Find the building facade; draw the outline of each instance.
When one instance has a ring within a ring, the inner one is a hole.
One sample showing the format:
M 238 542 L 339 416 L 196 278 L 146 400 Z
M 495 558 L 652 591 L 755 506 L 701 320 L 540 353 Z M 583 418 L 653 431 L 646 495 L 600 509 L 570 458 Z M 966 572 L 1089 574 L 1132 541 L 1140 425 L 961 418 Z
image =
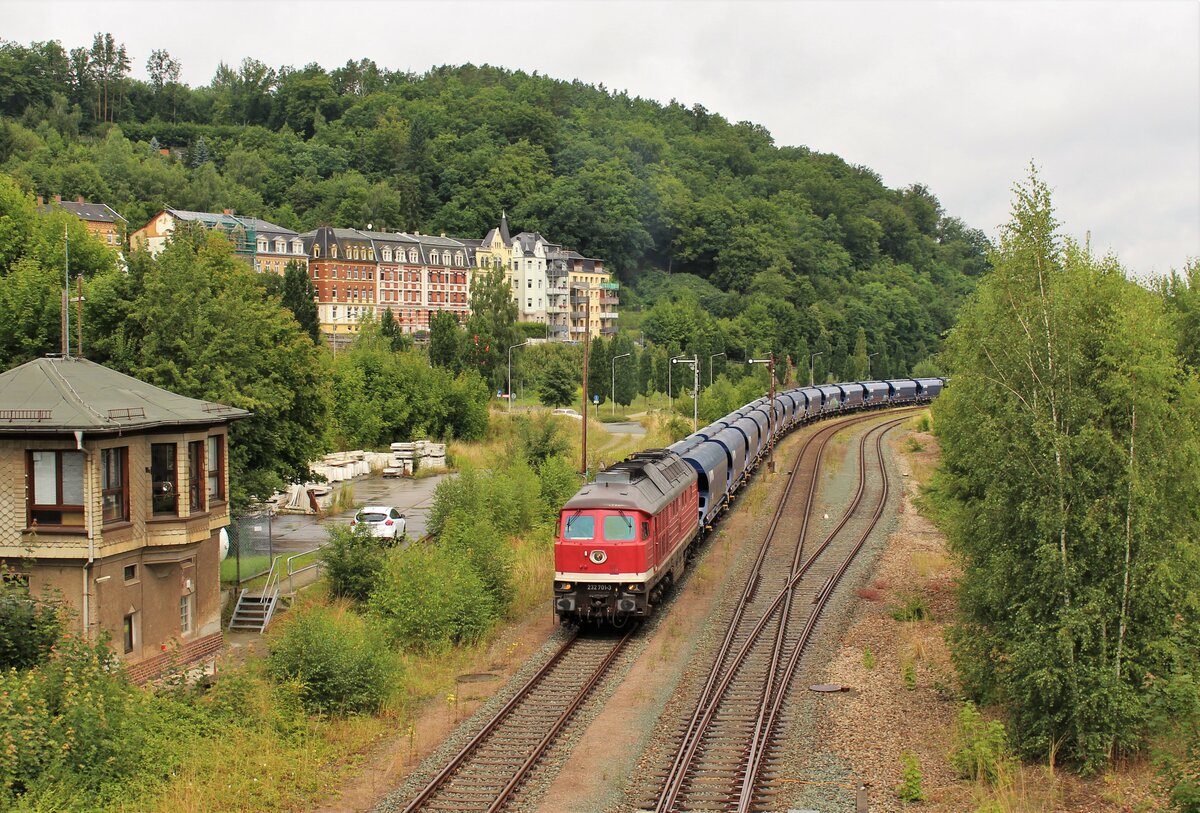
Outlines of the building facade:
M 443 311 L 453 314 L 463 324 L 469 314 L 470 284 L 475 265 L 474 249 L 461 241 L 443 236 L 379 232 L 322 227 L 302 236 L 308 256 L 309 273 L 317 292 L 318 315 L 322 332 L 335 336 L 357 333 L 363 317 L 382 318 L 383 311 L 390 310 L 402 333 L 414 334 L 428 331 L 433 314 Z
M 213 655 L 222 646 L 219 568 L 219 531 L 228 524 L 228 423 L 249 414 L 242 410 L 176 395 L 81 358 L 55 357 L 38 359 L 0 374 L 0 555 L 11 577 L 25 582 L 35 597 L 49 590 L 74 610 L 79 630 L 92 641 L 106 634 L 115 654 L 127 664 L 134 679 L 147 679 L 172 663 L 188 663 Z
M 83 222 L 86 228 L 104 244 L 117 251 L 122 251 L 125 244 L 127 225 L 127 220 L 106 204 L 86 202 L 83 197 L 77 197 L 75 201 L 63 201 L 59 195 L 55 195 L 51 203 L 45 204 L 41 196 L 37 197 L 38 210 L 43 212 L 58 209 L 72 213 Z
M 152 256 L 158 256 L 164 249 L 179 223 L 192 223 L 201 225 L 208 229 L 222 232 L 230 239 L 235 253 L 251 263 L 256 271 L 283 274 L 288 262 L 296 262 L 305 268 L 307 259 L 304 241 L 297 232 L 258 218 L 239 216 L 228 208 L 219 214 L 175 209 L 162 209 L 147 224 L 130 235 L 130 247 L 146 249 Z

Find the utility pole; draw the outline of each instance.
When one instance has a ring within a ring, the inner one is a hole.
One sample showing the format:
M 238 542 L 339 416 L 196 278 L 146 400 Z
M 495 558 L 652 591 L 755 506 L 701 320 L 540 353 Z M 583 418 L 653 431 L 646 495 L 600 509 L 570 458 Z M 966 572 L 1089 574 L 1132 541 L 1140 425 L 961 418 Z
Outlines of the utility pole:
M 824 351 L 810 354 L 810 387 L 814 386 L 814 366 L 815 358 L 823 354 Z
M 590 343 L 590 295 L 585 294 L 583 369 L 581 422 L 582 426 L 582 449 L 581 472 L 586 477 L 588 472 L 587 457 L 587 441 L 588 403 L 589 399 L 588 386 L 588 374 Z
M 773 351 L 768 359 L 750 359 L 747 364 L 767 364 L 770 377 L 768 420 L 768 433 L 769 437 L 768 446 L 768 472 L 774 473 L 773 453 L 775 436 L 774 424 L 775 400 L 775 359 Z
M 709 374 L 709 386 L 712 387 L 713 373 L 713 360 L 717 357 L 722 357 L 726 356 L 726 352 L 721 352 L 714 354 L 710 355 Z
M 686 357 L 675 357 L 670 360 L 670 364 L 679 363 L 688 364 L 692 365 L 693 369 L 694 384 L 693 391 L 693 432 L 697 431 L 698 427 L 698 386 L 699 382 L 698 363 L 698 356 L 694 355 L 690 358 Z

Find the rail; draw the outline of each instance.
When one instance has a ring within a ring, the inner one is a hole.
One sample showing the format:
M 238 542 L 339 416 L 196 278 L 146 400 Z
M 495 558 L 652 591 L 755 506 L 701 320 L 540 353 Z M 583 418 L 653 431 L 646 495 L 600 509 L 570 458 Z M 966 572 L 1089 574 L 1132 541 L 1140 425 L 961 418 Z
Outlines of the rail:
M 293 578 L 296 575 L 314 569 L 319 570 L 323 564 L 323 560 L 319 557 L 315 558 L 312 562 L 299 568 L 293 569 L 293 563 L 295 560 L 322 550 L 320 545 L 311 549 L 289 556 L 285 561 L 285 568 L 288 581 L 288 594 L 295 593 L 295 588 Z

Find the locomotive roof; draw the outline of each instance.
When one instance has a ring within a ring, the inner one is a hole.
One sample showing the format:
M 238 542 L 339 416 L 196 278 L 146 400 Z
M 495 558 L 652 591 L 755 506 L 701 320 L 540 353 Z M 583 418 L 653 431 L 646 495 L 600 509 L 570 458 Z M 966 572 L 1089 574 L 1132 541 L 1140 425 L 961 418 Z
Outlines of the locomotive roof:
M 654 515 L 697 478 L 696 472 L 675 453 L 665 449 L 653 449 L 640 452 L 600 472 L 595 482 L 584 485 L 564 506 L 563 511 L 604 508 L 643 511 Z

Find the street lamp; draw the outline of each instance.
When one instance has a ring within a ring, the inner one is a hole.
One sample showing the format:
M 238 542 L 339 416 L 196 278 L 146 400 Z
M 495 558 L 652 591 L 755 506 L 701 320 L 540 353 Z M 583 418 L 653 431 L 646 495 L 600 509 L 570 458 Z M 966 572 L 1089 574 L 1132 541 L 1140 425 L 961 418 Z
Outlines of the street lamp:
M 878 350 L 877 352 L 868 354 L 868 380 L 871 380 L 871 359 L 875 356 L 879 355 Z
M 508 410 L 511 414 L 512 400 L 512 389 L 511 366 L 512 350 L 526 345 L 530 344 L 531 340 L 526 341 L 516 345 L 510 346 L 507 351 L 507 384 Z
M 769 358 L 748 360 L 747 364 L 768 364 L 770 379 L 770 393 L 768 415 L 769 424 L 768 429 L 769 438 L 768 453 L 768 472 L 774 472 L 773 451 L 775 434 L 774 429 L 775 393 L 775 360 L 773 352 Z
M 813 353 L 810 357 L 810 387 L 814 386 L 814 363 L 817 356 L 823 355 L 823 351 L 821 352 Z
M 617 359 L 631 356 L 631 353 L 623 353 L 613 357 L 612 362 L 612 387 L 611 391 L 612 409 L 612 413 L 615 417 L 615 363 Z
M 694 377 L 693 396 L 693 431 L 698 431 L 698 357 L 694 356 L 690 358 L 681 356 L 677 357 L 671 359 L 671 364 L 677 363 L 690 364 L 693 368 Z
M 723 352 L 719 352 L 710 356 L 709 374 L 709 386 L 712 387 L 713 369 L 713 360 L 717 357 L 725 357 L 727 353 Z

